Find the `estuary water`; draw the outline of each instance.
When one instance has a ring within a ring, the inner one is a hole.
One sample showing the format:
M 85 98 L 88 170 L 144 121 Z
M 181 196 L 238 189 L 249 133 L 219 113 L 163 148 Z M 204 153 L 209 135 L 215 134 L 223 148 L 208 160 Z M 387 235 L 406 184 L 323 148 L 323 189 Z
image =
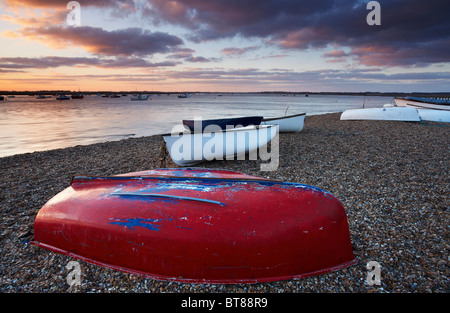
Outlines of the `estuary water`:
M 108 98 L 95 95 L 85 95 L 83 99 L 74 99 L 63 101 L 56 100 L 54 96 L 44 99 L 28 96 L 16 96 L 5 101 L 0 101 L 0 157 L 24 153 L 62 148 L 78 145 L 85 145 L 102 142 L 166 133 L 170 132 L 175 125 L 181 124 L 182 119 L 235 117 L 259 115 L 266 118 L 303 113 L 310 115 L 339 112 L 352 108 L 373 107 L 380 107 L 387 103 L 393 103 L 393 97 L 344 96 L 291 94 L 228 94 L 196 93 L 187 98 L 178 98 L 177 94 L 150 95 L 147 101 L 131 101 L 131 94 L 117 98 Z

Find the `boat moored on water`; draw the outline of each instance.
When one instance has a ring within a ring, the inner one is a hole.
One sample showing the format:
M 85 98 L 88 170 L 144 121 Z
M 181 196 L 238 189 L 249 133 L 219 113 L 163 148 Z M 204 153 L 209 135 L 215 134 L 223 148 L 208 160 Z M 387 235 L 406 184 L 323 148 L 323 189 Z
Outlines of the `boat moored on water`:
M 72 94 L 71 97 L 73 99 L 83 99 L 84 97 L 84 95 L 80 93 L 75 93 L 77 94 Z
M 62 95 L 62 94 L 58 96 L 57 95 L 56 100 L 70 100 L 70 97 L 69 97 L 65 95 Z
M 130 101 L 141 101 L 148 100 L 149 96 L 147 95 L 138 94 L 134 94 L 130 99 L 132 100 Z
M 185 169 L 176 168 L 137 172 L 107 177 L 78 176 L 72 179 L 70 186 L 48 201 L 40 210 L 35 219 L 33 244 L 52 251 L 80 259 L 97 265 L 161 280 L 197 283 L 254 283 L 307 277 L 341 269 L 356 263 L 351 243 L 346 213 L 340 201 L 328 192 L 315 187 L 300 184 L 275 181 L 231 171 L 189 168 Z
M 279 127 L 279 131 L 280 133 L 285 132 L 299 132 L 303 130 L 306 113 L 301 113 L 299 114 L 298 114 L 286 116 L 274 118 L 265 118 L 262 120 L 261 125 L 278 125 Z

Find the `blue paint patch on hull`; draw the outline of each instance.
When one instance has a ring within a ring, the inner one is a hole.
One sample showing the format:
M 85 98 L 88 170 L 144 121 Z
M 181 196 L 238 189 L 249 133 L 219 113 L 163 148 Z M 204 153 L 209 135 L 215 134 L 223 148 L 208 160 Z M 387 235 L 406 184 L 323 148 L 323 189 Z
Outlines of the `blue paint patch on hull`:
M 133 218 L 129 219 L 114 219 L 116 220 L 108 223 L 117 225 L 124 226 L 127 228 L 134 230 L 135 227 L 142 227 L 155 231 L 159 231 L 159 229 L 160 225 L 156 224 L 157 223 L 161 221 L 167 219 L 150 219 L 137 218 Z

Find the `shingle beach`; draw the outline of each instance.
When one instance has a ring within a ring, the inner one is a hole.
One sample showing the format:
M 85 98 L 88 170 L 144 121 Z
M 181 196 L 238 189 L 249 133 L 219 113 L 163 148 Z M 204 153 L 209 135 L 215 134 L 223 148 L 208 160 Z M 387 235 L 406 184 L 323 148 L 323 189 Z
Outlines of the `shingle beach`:
M 66 279 L 69 271 L 65 266 L 74 259 L 32 245 L 34 220 L 40 208 L 55 195 L 69 186 L 70 178 L 75 175 L 112 175 L 165 167 L 178 167 L 169 158 L 161 160 L 162 136 L 143 137 L 0 158 L 0 248 L 1 253 L 0 276 L 0 292 L 30 293 L 103 292 L 125 293 L 220 292 L 247 293 L 259 292 L 276 293 L 317 292 L 334 293 L 447 293 L 449 289 L 449 154 L 450 142 L 448 125 L 433 123 L 375 121 L 339 121 L 340 113 L 306 116 L 305 127 L 301 133 L 280 133 L 280 162 L 277 171 L 260 172 L 260 160 L 202 162 L 198 167 L 226 169 L 288 182 L 295 182 L 315 186 L 331 192 L 343 203 L 347 215 L 353 249 L 358 263 L 342 270 L 303 279 L 253 284 L 196 284 L 160 281 L 109 269 L 79 261 L 81 268 L 81 285 L 70 287 Z M 369 285 L 366 279 L 369 271 L 366 266 L 371 260 L 381 264 L 381 285 Z

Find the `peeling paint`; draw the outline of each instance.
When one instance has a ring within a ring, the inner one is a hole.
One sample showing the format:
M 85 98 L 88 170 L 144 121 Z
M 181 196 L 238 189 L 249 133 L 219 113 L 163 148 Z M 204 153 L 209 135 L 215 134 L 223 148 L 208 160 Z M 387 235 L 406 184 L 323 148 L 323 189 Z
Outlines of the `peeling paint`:
M 112 222 L 109 222 L 109 224 L 112 224 L 124 226 L 127 228 L 134 230 L 135 227 L 142 227 L 155 231 L 159 231 L 159 229 L 160 225 L 156 224 L 161 221 L 166 220 L 173 220 L 172 218 L 168 219 L 147 219 L 141 218 L 119 219 L 111 218 Z

